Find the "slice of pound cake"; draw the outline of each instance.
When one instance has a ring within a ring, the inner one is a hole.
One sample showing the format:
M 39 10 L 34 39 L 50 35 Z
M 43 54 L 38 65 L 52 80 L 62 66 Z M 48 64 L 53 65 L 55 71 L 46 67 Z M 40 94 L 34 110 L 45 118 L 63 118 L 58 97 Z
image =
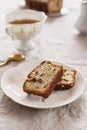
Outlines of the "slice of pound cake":
M 45 98 L 46 98 L 51 94 L 55 87 L 58 81 L 60 81 L 63 74 L 63 67 L 61 66 L 56 65 L 49 61 L 43 61 L 43 62 L 31 71 L 29 75 L 28 75 L 26 80 L 25 81 L 23 86 L 23 90 L 29 94 L 32 94 L 44 97 Z
M 66 90 L 72 88 L 74 85 L 75 84 L 76 72 L 75 70 L 65 70 L 64 69 L 63 74 L 61 81 L 58 82 L 55 88 L 55 90 Z
M 60 11 L 62 7 L 63 0 L 25 0 L 26 4 L 26 6 L 32 9 L 38 10 L 39 11 L 43 11 L 47 13 L 56 13 Z

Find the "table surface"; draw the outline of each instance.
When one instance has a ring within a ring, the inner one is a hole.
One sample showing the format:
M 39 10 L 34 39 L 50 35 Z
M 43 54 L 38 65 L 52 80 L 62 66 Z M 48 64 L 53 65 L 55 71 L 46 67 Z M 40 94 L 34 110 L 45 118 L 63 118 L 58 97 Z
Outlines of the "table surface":
M 68 8 L 68 12 L 66 15 L 58 17 L 49 17 L 44 25 L 44 26 L 40 33 L 34 40 L 36 43 L 36 49 L 35 51 L 25 53 L 27 62 L 30 59 L 37 59 L 35 58 L 42 59 L 40 58 L 46 59 L 50 59 L 63 62 L 71 65 L 79 69 L 83 74 L 85 79 L 86 77 L 87 79 L 87 36 L 85 35 L 80 35 L 78 31 L 76 30 L 75 25 L 80 13 L 80 1 L 78 0 L 66 0 L 64 6 Z M 74 130 L 72 129 L 79 130 L 87 130 L 87 103 L 86 90 L 83 94 L 79 99 L 72 103 L 68 105 L 54 109 L 46 110 L 37 110 L 21 106 L 21 105 L 15 103 L 6 96 L 0 88 L 0 130 L 53 130 Z M 14 44 L 15 44 L 9 36 L 5 33 L 2 19 L 4 15 L 13 10 L 20 9 L 19 5 L 18 0 L 3 0 L 0 5 L 0 57 L 0 61 L 4 60 L 11 54 L 17 53 L 17 51 Z M 19 62 L 15 63 L 13 62 L 1 68 L 0 69 L 0 78 L 6 70 L 20 64 L 20 62 Z M 22 62 L 26 62 L 22 60 L 21 64 Z

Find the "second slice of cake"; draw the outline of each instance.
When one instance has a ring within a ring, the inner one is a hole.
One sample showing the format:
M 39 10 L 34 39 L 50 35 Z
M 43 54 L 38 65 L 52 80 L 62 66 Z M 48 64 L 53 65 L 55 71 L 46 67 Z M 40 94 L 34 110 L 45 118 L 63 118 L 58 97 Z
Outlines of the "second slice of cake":
M 76 76 L 76 70 L 69 70 L 65 69 L 67 70 L 63 70 L 63 75 L 61 79 L 61 81 L 59 81 L 56 85 L 55 90 L 65 90 L 69 89 L 73 87 L 76 81 L 75 82 Z
M 63 67 L 61 66 L 56 65 L 51 62 L 47 61 L 45 61 L 43 62 L 31 71 L 29 75 L 28 75 L 26 80 L 25 81 L 23 86 L 23 90 L 29 94 L 32 94 L 44 97 L 45 98 L 46 98 L 51 94 L 55 87 L 58 81 L 60 81 L 63 74 Z

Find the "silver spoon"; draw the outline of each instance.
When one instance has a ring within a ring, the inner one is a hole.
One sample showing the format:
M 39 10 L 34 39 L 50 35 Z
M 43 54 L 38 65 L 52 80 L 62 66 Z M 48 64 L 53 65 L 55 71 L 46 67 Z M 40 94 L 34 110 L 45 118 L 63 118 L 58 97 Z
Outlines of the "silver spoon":
M 7 60 L 1 63 L 0 62 L 0 67 L 4 66 L 6 64 L 11 61 L 20 61 L 25 59 L 25 56 L 21 54 L 13 54 L 15 55 L 10 55 Z

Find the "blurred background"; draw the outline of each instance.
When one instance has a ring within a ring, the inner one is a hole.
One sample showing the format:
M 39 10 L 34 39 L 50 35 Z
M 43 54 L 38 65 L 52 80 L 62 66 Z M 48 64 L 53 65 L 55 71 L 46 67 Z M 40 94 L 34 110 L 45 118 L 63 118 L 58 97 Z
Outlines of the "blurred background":
M 2 2 L 1 0 L 0 9 L 0 13 L 6 13 L 12 10 L 14 9 L 12 8 L 16 9 L 14 8 L 19 8 L 19 5 L 23 5 L 24 4 L 24 0 L 3 0 Z M 80 0 L 63 0 L 64 6 L 68 8 L 70 11 L 75 10 L 77 10 L 80 6 Z M 6 7 L 6 8 L 5 9 L 5 7 Z

